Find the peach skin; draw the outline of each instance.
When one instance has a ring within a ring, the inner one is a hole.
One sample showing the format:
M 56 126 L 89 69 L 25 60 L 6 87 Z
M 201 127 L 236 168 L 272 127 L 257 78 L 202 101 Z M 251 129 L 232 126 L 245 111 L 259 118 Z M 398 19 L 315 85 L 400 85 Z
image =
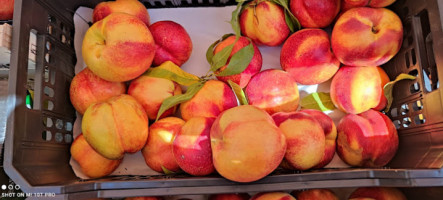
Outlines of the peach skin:
M 330 93 L 331 99 L 335 106 L 343 112 L 355 114 L 361 113 L 375 107 L 379 104 L 382 93 L 381 79 L 377 67 L 360 67 L 342 66 L 333 78 L 330 87 Z
M 371 109 L 363 113 L 357 115 L 353 114 L 349 114 L 341 119 L 337 128 L 338 132 L 337 147 L 337 153 L 343 161 L 352 166 L 365 167 L 381 167 L 386 165 L 394 156 L 397 150 L 399 142 L 397 132 L 393 123 L 387 116 L 377 111 Z
M 271 115 L 278 112 L 288 112 L 297 111 L 299 104 L 299 95 L 298 86 L 294 79 L 286 72 L 281 70 L 273 69 L 268 69 L 261 72 L 253 76 L 246 88 L 245 93 L 249 101 L 250 105 L 253 105 L 268 112 Z
M 256 107 L 249 105 L 243 105 L 226 110 L 219 115 L 212 126 L 210 135 L 211 139 L 211 145 L 213 157 L 213 161 L 215 168 L 220 175 L 230 180 L 238 182 L 250 182 L 258 180 L 266 176 L 275 170 L 281 162 L 284 156 L 286 149 L 286 143 L 285 138 L 281 130 L 277 127 L 268 113 Z
M 344 12 L 338 19 L 333 28 L 331 39 L 331 43 L 332 49 L 335 55 L 344 65 L 355 66 L 379 66 L 389 61 L 400 49 L 403 38 L 403 27 L 400 18 L 392 11 L 385 8 L 379 8 L 359 7 Z
M 131 15 L 123 13 L 112 13 L 102 20 L 92 25 L 87 31 L 84 37 L 82 45 L 82 54 L 86 64 L 94 74 L 106 80 L 116 82 L 122 82 L 134 79 L 142 74 L 151 66 L 155 53 L 155 45 L 154 40 L 147 26 L 139 19 Z
M 228 80 L 230 80 L 237 84 L 242 88 L 246 87 L 250 80 L 253 75 L 259 73 L 262 67 L 262 56 L 260 51 L 258 47 L 252 42 L 254 49 L 254 54 L 251 61 L 244 71 L 239 74 L 228 76 L 217 76 L 217 72 L 218 73 L 226 68 L 230 61 L 230 58 L 241 49 L 249 44 L 250 42 L 247 37 L 241 36 L 234 46 L 228 59 L 228 63 L 217 71 L 216 74 L 217 79 L 227 83 Z M 234 43 L 236 36 L 230 36 L 217 45 L 214 51 L 214 55 L 221 51 L 221 50 Z
M 97 178 L 109 175 L 119 166 L 122 160 L 111 160 L 106 158 L 102 156 L 93 149 L 87 142 L 83 136 L 83 134 L 79 134 L 74 141 L 71 146 L 70 150 L 72 158 L 79 164 L 82 172 L 87 176 L 91 178 Z
M 122 13 L 126 13 L 134 16 L 138 18 L 147 26 L 149 26 L 150 22 L 150 17 L 148 12 L 146 8 L 140 1 L 136 0 L 117 0 L 115 1 L 108 1 L 97 4 L 93 11 L 93 21 L 94 23 L 101 20 L 112 13 L 120 12 Z
M 212 158 L 210 135 L 210 130 L 212 125 L 215 118 L 195 117 L 188 120 L 182 127 L 180 131 L 176 136 L 173 141 L 173 152 L 175 159 L 182 170 L 189 174 L 196 176 L 203 176 L 211 174 L 215 171 Z
M 281 6 L 276 4 L 269 0 L 253 0 L 246 5 L 243 9 L 240 15 L 239 19 L 240 27 L 242 35 L 246 36 L 252 39 L 253 42 L 259 45 L 273 46 L 277 46 L 283 43 L 290 33 L 290 30 L 286 23 L 285 18 L 284 10 Z
M 222 81 L 214 80 L 208 80 L 204 85 L 196 94 L 193 98 L 181 104 L 180 107 L 182 118 L 186 121 L 194 117 L 216 117 L 223 111 L 238 105 L 236 97 L 234 93 L 230 87 Z
M 103 102 L 94 104 L 89 107 L 88 108 L 82 118 L 82 132 L 87 142 L 99 153 L 106 158 L 115 160 L 120 159 L 124 156 L 124 153 L 135 153 L 143 148 L 148 138 L 148 119 L 142 106 L 132 97 L 126 94 L 122 94 L 111 98 Z
M 147 141 L 141 152 L 147 165 L 152 169 L 160 173 L 173 172 L 178 172 L 180 168 L 175 159 L 173 152 L 173 140 L 180 131 L 182 127 L 185 123 L 185 121 L 179 118 L 175 117 L 166 117 L 155 122 L 151 125 Z
M 282 47 L 280 57 L 280 62 L 282 69 L 289 73 L 297 83 L 304 85 L 312 85 L 322 83 L 332 78 L 339 68 L 340 66 L 340 62 L 331 51 L 330 46 L 330 40 L 328 35 L 323 29 L 303 29 L 291 35 L 285 42 Z
M 316 0 L 290 0 L 289 5 L 291 11 L 294 15 L 299 21 L 302 27 L 309 28 L 324 28 L 330 25 L 333 21 L 340 10 L 340 0 L 320 0 L 322 1 Z
M 77 111 L 82 115 L 90 105 L 106 100 L 114 96 L 126 93 L 126 87 L 124 83 L 118 82 L 112 82 L 102 79 L 89 70 L 89 68 L 85 68 L 74 77 L 71 82 L 70 89 L 70 99 L 72 104 Z
M 170 80 L 166 79 L 153 77 L 143 75 L 131 81 L 128 90 L 128 94 L 135 98 L 143 107 L 146 112 L 149 119 L 154 121 L 157 117 L 158 112 L 164 100 L 168 98 L 173 96 L 183 94 L 180 85 Z M 175 113 L 177 106 L 174 106 L 163 113 L 159 118 L 162 118 L 173 115 Z
M 192 41 L 189 35 L 183 26 L 173 21 L 158 21 L 149 26 L 149 27 L 154 39 L 156 48 L 153 65 L 157 66 L 160 65 L 166 61 L 171 61 L 179 66 L 183 65 L 190 57 L 192 52 L 193 46 Z

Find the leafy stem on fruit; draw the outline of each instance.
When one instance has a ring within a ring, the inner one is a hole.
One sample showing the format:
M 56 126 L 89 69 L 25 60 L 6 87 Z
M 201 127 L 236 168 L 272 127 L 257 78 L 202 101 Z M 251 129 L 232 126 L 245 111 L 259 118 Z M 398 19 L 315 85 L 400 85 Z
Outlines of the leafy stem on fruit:
M 216 41 L 210 45 L 206 52 L 206 58 L 211 67 L 210 70 L 218 76 L 228 76 L 232 75 L 239 74 L 245 70 L 251 61 L 254 54 L 254 50 L 251 39 L 250 44 L 242 48 L 235 53 L 231 56 L 234 46 L 239 40 L 241 36 L 241 31 L 239 21 L 239 16 L 241 13 L 243 8 L 243 4 L 247 0 L 237 0 L 238 3 L 236 9 L 232 13 L 230 24 L 235 34 L 227 34 L 223 35 L 222 38 Z M 235 35 L 235 41 L 231 44 L 228 45 L 214 55 L 215 47 L 229 37 L 233 36 Z M 223 66 L 224 68 L 220 70 Z
M 189 86 L 184 94 L 177 95 L 166 98 L 162 103 L 158 112 L 156 120 L 157 121 L 165 111 L 179 104 L 187 101 L 193 98 L 198 91 L 202 88 L 205 82 L 200 82 L 200 81 L 197 83 L 195 83 Z
M 298 20 L 292 13 L 289 8 L 289 4 L 288 0 L 272 0 L 270 1 L 281 6 L 284 8 L 285 19 L 286 23 L 291 31 L 292 32 L 296 32 L 296 31 L 301 29 L 301 26 Z

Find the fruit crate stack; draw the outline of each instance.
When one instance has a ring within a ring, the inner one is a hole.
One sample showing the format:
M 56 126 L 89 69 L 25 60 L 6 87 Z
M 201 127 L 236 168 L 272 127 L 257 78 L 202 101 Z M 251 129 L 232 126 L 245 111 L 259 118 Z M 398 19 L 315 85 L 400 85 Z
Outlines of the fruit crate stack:
M 385 111 L 385 115 L 375 111 L 365 116 L 373 116 L 383 122 L 393 120 L 392 133 L 395 128 L 398 133 L 398 149 L 392 160 L 384 160 L 382 166 L 372 163 L 358 167 L 309 169 L 280 169 L 272 171 L 276 167 L 257 167 L 257 171 L 267 177 L 250 178 L 247 169 L 241 179 L 228 173 L 212 173 L 200 176 L 202 169 L 180 167 L 188 173 L 169 174 L 170 170 L 162 167 L 158 170 L 168 173 L 157 175 L 116 175 L 84 179 L 78 177 L 70 163 L 72 157 L 78 161 L 83 152 L 75 149 L 74 144 L 91 145 L 99 153 L 115 160 L 121 159 L 125 153 L 133 150 L 124 148 L 113 151 L 99 147 L 101 143 L 87 138 L 94 137 L 94 133 L 84 131 L 93 128 L 104 119 L 93 118 L 95 113 L 101 111 L 99 106 L 85 109 L 82 124 L 82 130 L 87 142 L 74 142 L 73 128 L 78 111 L 82 114 L 69 88 L 75 86 L 76 64 L 83 59 L 89 63 L 95 63 L 95 54 L 78 54 L 74 47 L 75 27 L 73 17 L 80 6 L 95 8 L 101 1 L 97 0 L 91 1 L 82 0 L 61 2 L 56 1 L 16 0 L 8 92 L 8 103 L 11 107 L 7 125 L 4 162 L 5 170 L 10 177 L 24 192 L 55 194 L 58 198 L 76 199 L 102 197 L 151 196 L 227 193 L 249 193 L 298 190 L 318 188 L 387 187 L 443 187 L 442 169 L 443 165 L 443 93 L 439 87 L 439 80 L 442 76 L 443 32 L 439 7 L 443 6 L 440 1 L 434 0 L 421 1 L 399 0 L 389 7 L 399 16 L 403 25 L 402 45 L 397 54 L 388 62 L 381 66 L 391 81 L 401 74 L 412 76 L 413 80 L 398 81 L 393 88 L 393 101 L 390 110 Z M 221 136 L 228 120 L 235 119 L 233 112 L 261 121 L 260 127 L 254 124 L 257 134 L 267 130 L 281 134 L 287 115 L 280 115 L 272 108 L 262 110 L 251 106 L 239 106 L 223 113 L 215 118 L 191 118 L 199 109 L 183 102 L 180 107 L 181 115 L 191 129 L 202 125 L 200 132 L 211 132 L 211 136 Z M 239 103 L 254 103 L 253 93 L 267 89 L 262 82 L 276 81 L 267 77 L 277 77 L 278 81 L 290 83 L 287 73 L 281 70 L 267 69 L 250 80 L 256 84 L 250 87 L 240 81 L 229 82 L 236 96 L 221 103 L 225 107 L 235 103 L 237 96 Z M 227 84 L 181 72 L 176 63 L 159 61 L 160 66 L 146 71 L 147 76 L 161 76 L 161 70 L 180 72 L 182 78 L 180 84 L 203 91 L 206 85 L 231 91 Z M 146 8 L 209 7 L 236 5 L 235 1 L 153 1 L 143 1 Z M 122 115 L 136 115 L 139 105 L 127 96 L 115 98 L 109 104 Z M 121 70 L 124 76 L 112 74 L 91 64 L 87 67 L 95 74 L 104 74 L 100 78 L 122 82 L 137 78 L 145 69 L 135 75 L 133 71 Z M 287 147 L 282 137 L 267 138 L 258 136 L 253 142 L 272 143 L 276 146 Z M 36 42 L 35 68 L 29 67 L 29 47 L 34 34 Z M 322 118 L 317 115 L 304 112 L 289 117 L 298 118 L 309 115 L 309 123 Z M 30 96 L 29 77 L 33 80 L 32 87 L 32 106 L 24 101 Z M 131 127 L 147 134 L 143 122 Z M 223 66 L 214 62 L 216 55 L 205 54 L 211 64 Z M 153 121 L 161 115 L 138 117 L 145 123 L 148 118 Z M 273 154 L 281 158 L 286 152 L 271 148 Z M 287 14 L 286 18 L 292 19 L 292 28 L 297 29 L 297 21 Z M 213 46 L 235 39 L 227 36 Z M 153 40 L 144 38 L 146 34 L 134 35 L 133 39 Z M 256 48 L 245 39 L 244 49 Z M 114 15 L 117 20 L 131 19 L 124 15 Z M 129 52 L 121 51 L 113 57 L 121 57 Z M 109 87 L 122 88 L 124 84 L 110 84 Z M 119 107 L 117 102 L 126 102 L 129 107 Z M 179 150 L 181 157 L 193 157 Z M 207 52 L 214 53 L 222 50 L 214 48 Z M 150 52 L 131 52 L 130 56 L 138 53 L 145 54 Z M 95 171 L 84 171 L 93 177 Z M 244 86 L 247 98 L 242 98 Z M 87 41 L 97 39 L 98 44 L 100 39 L 89 37 Z M 154 48 L 152 44 L 146 44 L 146 48 Z M 188 107 L 196 112 L 185 112 Z M 135 86 L 127 92 L 136 92 Z M 348 126 L 354 126 L 350 117 Z M 210 105 L 205 101 L 199 106 Z M 236 154 L 226 154 L 228 158 Z M 217 74 L 223 71 L 212 70 Z M 259 41 L 264 45 L 268 41 Z M 229 64 L 224 70 L 230 70 Z M 296 125 L 302 128 L 306 124 Z M 293 83 L 286 87 L 294 87 Z M 268 113 L 274 114 L 272 119 Z M 263 151 L 263 155 L 271 152 Z M 111 165 L 119 165 L 118 161 Z M 254 60 L 254 54 L 249 59 Z M 275 121 L 280 128 L 275 127 Z M 304 127 L 309 132 L 310 127 Z M 130 144 L 136 146 L 136 141 Z M 339 34 L 345 35 L 346 31 Z

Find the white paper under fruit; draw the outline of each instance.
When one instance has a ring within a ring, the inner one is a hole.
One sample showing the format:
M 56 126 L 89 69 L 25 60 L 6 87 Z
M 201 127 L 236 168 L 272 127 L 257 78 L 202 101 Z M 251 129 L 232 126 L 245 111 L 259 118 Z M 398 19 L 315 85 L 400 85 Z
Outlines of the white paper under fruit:
M 232 29 L 229 23 L 232 11 L 235 10 L 235 6 L 228 6 L 226 7 L 176 8 L 148 9 L 152 23 L 157 21 L 170 20 L 178 23 L 184 27 L 190 36 L 193 43 L 193 50 L 190 59 L 181 68 L 188 72 L 200 76 L 205 75 L 209 69 L 209 65 L 206 60 L 206 50 L 212 43 L 220 38 L 227 33 L 233 33 Z M 89 26 L 82 18 L 90 22 L 92 18 L 92 9 L 82 7 L 77 10 L 78 15 L 74 15 L 75 31 L 75 47 L 78 62 L 74 71 L 77 73 L 86 67 L 83 61 L 81 50 L 82 39 Z M 133 154 L 126 154 L 122 163 L 111 175 L 154 175 L 159 173 L 152 170 L 145 164 L 144 159 L 140 152 Z M 275 47 L 271 47 L 259 46 L 263 60 L 263 65 L 262 70 L 271 68 L 280 69 L 280 54 L 281 46 Z M 312 92 L 329 92 L 330 81 L 318 85 L 304 86 L 299 84 L 300 99 Z M 334 158 L 326 168 L 349 168 L 336 154 Z M 81 178 L 86 179 L 89 178 L 83 174 L 76 162 L 71 159 L 70 163 L 76 175 Z M 344 114 L 337 110 L 327 113 L 333 120 L 336 125 Z M 74 127 L 74 137 L 81 133 L 81 115 L 76 120 Z

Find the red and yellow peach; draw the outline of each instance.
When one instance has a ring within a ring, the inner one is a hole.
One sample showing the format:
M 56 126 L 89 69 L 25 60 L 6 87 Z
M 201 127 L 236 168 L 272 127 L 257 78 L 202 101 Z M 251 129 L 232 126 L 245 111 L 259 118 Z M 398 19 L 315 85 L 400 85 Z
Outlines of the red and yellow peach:
M 337 127 L 338 132 L 337 145 L 337 153 L 343 161 L 352 166 L 365 167 L 381 167 L 386 165 L 394 156 L 397 150 L 399 142 L 397 132 L 393 123 L 387 116 L 372 109 L 360 114 L 349 114 L 340 120 L 339 124 Z
M 340 0 L 324 0 L 320 1 L 316 0 L 290 0 L 289 5 L 290 9 L 293 14 L 299 21 L 302 27 L 309 28 L 324 28 L 330 25 L 333 21 L 340 10 Z
M 362 200 L 367 199 L 386 200 L 405 200 L 407 199 L 405 195 L 398 189 L 397 188 L 381 187 L 361 187 L 363 188 L 358 188 L 350 194 L 349 200 Z
M 258 180 L 268 175 L 278 167 L 284 157 L 286 149 L 286 144 L 285 137 L 281 130 L 277 127 L 268 113 L 256 107 L 249 105 L 242 105 L 225 111 L 217 117 L 211 129 L 211 145 L 214 165 L 218 173 L 222 176 L 230 180 L 238 182 L 250 182 Z
M 259 193 L 255 194 L 257 195 L 251 196 L 253 197 L 249 200 L 296 200 L 293 196 L 287 193 L 283 192 L 263 192 Z
M 71 146 L 70 150 L 72 158 L 78 163 L 80 167 L 82 172 L 87 176 L 91 178 L 97 178 L 105 176 L 110 174 L 118 167 L 122 160 L 111 160 L 106 158 L 102 156 L 98 153 L 89 145 L 81 133 L 79 136 L 77 136 Z
M 147 165 L 152 169 L 160 173 L 172 172 L 176 172 L 180 170 L 180 168 L 175 159 L 173 152 L 173 140 L 180 131 L 182 127 L 185 123 L 182 119 L 175 117 L 167 117 L 157 121 L 150 126 L 150 130 L 146 144 L 142 150 L 142 154 Z
M 180 131 L 176 136 L 173 141 L 173 153 L 176 161 L 182 170 L 189 174 L 196 176 L 202 176 L 211 174 L 215 171 L 212 159 L 211 144 L 210 137 L 210 133 L 211 127 L 214 121 L 214 118 L 199 117 L 195 117 L 188 120 L 182 127 Z
M 179 66 L 183 65 L 190 57 L 193 49 L 192 41 L 189 35 L 183 26 L 173 21 L 158 21 L 149 26 L 149 30 L 150 30 L 154 39 L 156 49 L 154 59 L 152 64 L 156 66 L 160 65 L 166 61 L 171 61 Z
M 282 69 L 289 73 L 297 83 L 304 85 L 312 85 L 324 82 L 330 79 L 336 73 L 340 66 L 340 62 L 331 51 L 330 46 L 330 42 L 328 34 L 323 29 L 303 29 L 291 35 L 285 42 L 282 47 L 280 55 L 280 62 Z
M 382 93 L 381 79 L 377 67 L 360 67 L 342 66 L 333 78 L 330 87 L 330 93 L 331 99 L 335 106 L 343 112 L 355 114 L 361 113 L 375 107 L 379 104 Z
M 393 12 L 385 8 L 379 8 L 359 7 L 345 12 L 339 17 L 333 28 L 331 39 L 331 45 L 334 53 L 340 62 L 345 65 L 354 66 L 379 66 L 389 61 L 399 50 L 401 46 L 403 37 L 403 27 L 400 18 Z
M 239 74 L 228 76 L 216 76 L 218 80 L 220 80 L 227 83 L 228 80 L 230 80 L 237 84 L 243 89 L 249 82 L 252 76 L 256 74 L 261 71 L 262 65 L 262 56 L 258 47 L 252 42 L 254 50 L 254 54 L 251 61 L 244 71 Z M 241 49 L 249 45 L 251 41 L 249 41 L 247 37 L 241 36 L 235 44 L 228 59 L 228 63 L 217 72 L 224 70 L 229 63 L 231 57 Z M 234 43 L 236 39 L 236 36 L 230 36 L 217 45 L 214 51 L 214 55 L 221 51 L 221 50 Z
M 102 79 L 93 73 L 89 68 L 85 68 L 76 75 L 74 77 L 71 82 L 70 89 L 70 99 L 72 104 L 77 111 L 82 115 L 90 105 L 106 100 L 114 96 L 126 93 L 126 89 L 125 84 L 120 82 L 112 82 Z
M 150 120 L 156 120 L 158 112 L 164 100 L 168 98 L 173 96 L 182 94 L 181 87 L 176 83 L 170 80 L 166 79 L 147 76 L 142 75 L 131 82 L 128 89 L 128 94 L 135 98 L 143 107 L 147 115 Z M 174 106 L 163 113 L 159 118 L 161 118 L 173 115 L 175 113 L 177 106 Z
M 306 170 L 312 168 L 321 162 L 325 153 L 325 134 L 321 124 L 313 117 L 306 113 L 300 112 L 284 113 L 280 112 L 273 115 L 272 116 L 276 124 L 282 131 L 286 139 L 287 149 L 285 155 L 285 160 L 292 168 L 300 170 Z
M 117 0 L 115 1 L 108 1 L 97 4 L 93 11 L 93 17 L 92 15 L 93 21 L 94 23 L 103 19 L 112 13 L 120 12 L 121 13 L 126 13 L 134 16 L 138 18 L 147 26 L 149 26 L 150 22 L 150 17 L 148 12 L 146 8 L 140 1 L 136 0 Z
M 236 97 L 234 93 L 230 87 L 222 81 L 214 80 L 210 80 L 203 84 L 205 85 L 195 94 L 193 98 L 185 102 L 180 105 L 180 109 L 182 118 L 186 121 L 194 117 L 216 117 L 223 111 L 238 105 Z
M 315 118 L 320 124 L 324 132 L 325 138 L 325 150 L 322 158 L 320 162 L 315 166 L 312 168 L 321 168 L 325 166 L 331 162 L 335 154 L 336 145 L 337 133 L 337 129 L 333 121 L 329 116 L 322 112 L 318 110 L 310 109 L 304 109 L 306 110 L 302 110 L 299 112 L 305 113 Z
M 151 66 L 155 53 L 155 45 L 154 40 L 147 26 L 139 19 L 131 15 L 123 13 L 112 13 L 105 18 L 92 25 L 85 34 L 82 46 L 82 52 L 83 58 L 86 64 L 94 74 L 106 80 L 116 82 L 122 82 L 134 79 L 142 74 Z
M 84 114 L 82 120 L 82 131 L 86 140 L 98 153 L 107 158 L 114 160 L 121 159 L 124 155 L 124 153 L 134 153 L 142 149 L 147 141 L 148 133 L 148 119 L 142 106 L 132 97 L 128 95 L 123 94 L 111 98 L 105 101 L 91 105 Z
M 296 198 L 298 200 L 339 200 L 339 199 L 336 194 L 332 191 L 328 189 L 309 189 L 303 191 L 297 192 L 290 193 L 293 194 Z
M 249 2 L 242 11 L 239 18 L 240 28 L 243 35 L 251 38 L 253 42 L 259 45 L 277 46 L 283 43 L 290 33 L 290 29 L 286 23 L 285 18 L 284 9 L 280 5 L 276 4 L 269 0 L 254 0 Z
M 343 12 L 348 10 L 352 8 L 360 7 L 364 7 L 366 6 L 375 8 L 379 8 L 388 6 L 395 2 L 397 0 L 341 0 L 341 11 Z
M 261 72 L 253 76 L 245 90 L 245 94 L 248 99 L 250 104 L 266 111 L 271 115 L 278 112 L 288 112 L 297 111 L 299 104 L 299 95 L 298 86 L 294 79 L 286 72 L 281 70 L 273 69 L 268 69 Z

